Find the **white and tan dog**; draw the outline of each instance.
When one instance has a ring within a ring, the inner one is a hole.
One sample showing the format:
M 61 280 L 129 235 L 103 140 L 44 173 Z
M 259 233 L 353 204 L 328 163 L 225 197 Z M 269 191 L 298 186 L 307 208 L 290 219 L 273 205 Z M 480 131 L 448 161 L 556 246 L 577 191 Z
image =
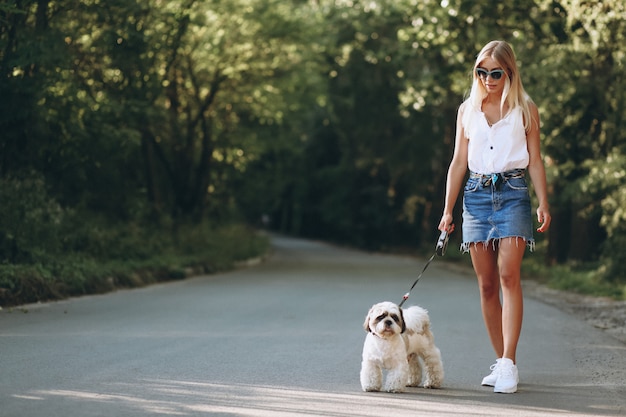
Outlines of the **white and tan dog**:
M 365 391 L 403 392 L 406 386 L 415 387 L 420 385 L 422 381 L 422 368 L 425 375 L 423 388 L 439 388 L 443 381 L 444 374 L 440 351 L 435 345 L 433 335 L 430 329 L 430 319 L 426 310 L 416 305 L 403 310 L 396 304 L 389 302 L 382 302 L 372 306 L 364 321 L 364 328 L 368 333 L 364 343 L 360 376 L 361 387 Z M 383 373 L 385 369 L 387 373 L 383 386 Z

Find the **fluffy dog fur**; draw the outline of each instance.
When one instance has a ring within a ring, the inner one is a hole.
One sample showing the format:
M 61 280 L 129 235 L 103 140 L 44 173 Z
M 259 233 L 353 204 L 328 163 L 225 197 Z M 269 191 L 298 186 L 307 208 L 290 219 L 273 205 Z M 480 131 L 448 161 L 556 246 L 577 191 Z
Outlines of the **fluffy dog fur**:
M 419 386 L 422 381 L 422 369 L 425 375 L 423 384 L 423 388 L 437 388 L 441 386 L 444 375 L 443 366 L 439 349 L 435 346 L 434 337 L 430 329 L 430 321 L 427 310 L 417 306 L 413 306 L 403 310 L 396 304 L 389 302 L 382 302 L 371 307 L 365 319 L 364 325 L 367 335 L 364 343 L 360 376 L 361 385 L 363 390 L 369 392 L 374 391 L 403 392 L 406 386 L 413 387 Z M 387 373 L 383 386 L 383 373 L 385 369 Z

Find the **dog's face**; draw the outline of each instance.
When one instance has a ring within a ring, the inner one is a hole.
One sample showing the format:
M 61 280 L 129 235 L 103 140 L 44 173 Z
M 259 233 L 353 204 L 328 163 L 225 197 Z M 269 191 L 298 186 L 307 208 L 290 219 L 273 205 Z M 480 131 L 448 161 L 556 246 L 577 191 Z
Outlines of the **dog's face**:
M 365 319 L 364 328 L 366 332 L 371 332 L 382 338 L 387 338 L 404 332 L 406 328 L 403 316 L 402 309 L 396 304 L 389 302 L 382 302 L 371 307 Z

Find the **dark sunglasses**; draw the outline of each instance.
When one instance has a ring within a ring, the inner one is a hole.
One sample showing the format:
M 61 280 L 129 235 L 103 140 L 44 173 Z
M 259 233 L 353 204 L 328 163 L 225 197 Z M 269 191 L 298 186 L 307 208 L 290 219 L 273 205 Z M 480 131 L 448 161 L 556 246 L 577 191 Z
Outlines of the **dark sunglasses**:
M 505 73 L 505 71 L 501 69 L 497 69 L 490 71 L 488 71 L 482 68 L 477 68 L 476 71 L 477 76 L 483 79 L 486 79 L 489 75 L 492 79 L 497 80 L 501 79 L 502 77 Z

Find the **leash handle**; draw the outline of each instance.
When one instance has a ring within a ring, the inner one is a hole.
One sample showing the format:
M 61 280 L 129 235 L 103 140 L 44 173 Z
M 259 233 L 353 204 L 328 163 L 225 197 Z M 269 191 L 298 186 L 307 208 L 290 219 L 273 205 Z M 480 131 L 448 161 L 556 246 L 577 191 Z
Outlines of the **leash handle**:
M 444 255 L 447 248 L 448 243 L 449 239 L 449 235 L 447 230 L 443 230 L 445 231 L 442 231 L 438 239 L 436 246 L 436 253 L 439 257 Z

